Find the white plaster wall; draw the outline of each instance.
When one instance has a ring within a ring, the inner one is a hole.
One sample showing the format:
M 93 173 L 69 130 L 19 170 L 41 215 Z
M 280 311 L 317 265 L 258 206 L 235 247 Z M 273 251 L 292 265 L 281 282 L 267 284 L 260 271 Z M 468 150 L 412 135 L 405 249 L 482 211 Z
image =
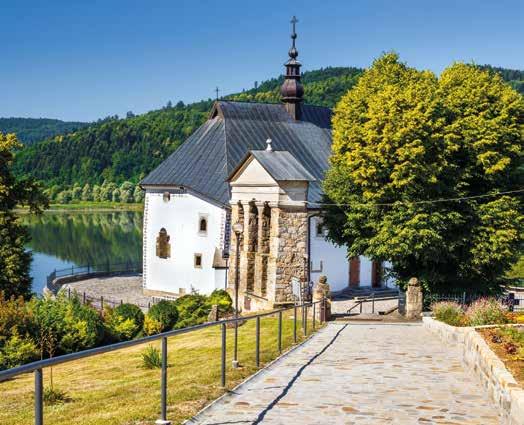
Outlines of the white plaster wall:
M 317 216 L 310 219 L 310 259 L 313 263 L 311 269 L 311 280 L 316 283 L 321 275 L 326 275 L 332 291 L 336 292 L 347 288 L 349 283 L 349 264 L 346 255 L 346 248 L 337 246 L 328 241 L 323 237 L 318 237 L 316 233 Z M 316 272 L 320 267 L 320 261 L 322 261 L 322 271 Z
M 225 217 L 224 209 L 189 193 L 183 194 L 171 194 L 169 201 L 165 202 L 162 194 L 146 190 L 146 207 L 144 221 L 144 286 L 148 289 L 178 293 L 180 288 L 184 288 L 188 292 L 193 288 L 204 294 L 210 293 L 216 288 L 224 288 L 225 276 L 225 270 L 219 270 L 212 267 L 215 248 L 222 248 Z M 171 257 L 166 259 L 158 258 L 156 254 L 156 237 L 163 226 L 170 237 L 171 251 Z M 208 220 L 207 235 L 199 234 L 199 219 L 201 215 L 206 215 Z M 194 268 L 194 253 L 202 253 L 202 268 Z

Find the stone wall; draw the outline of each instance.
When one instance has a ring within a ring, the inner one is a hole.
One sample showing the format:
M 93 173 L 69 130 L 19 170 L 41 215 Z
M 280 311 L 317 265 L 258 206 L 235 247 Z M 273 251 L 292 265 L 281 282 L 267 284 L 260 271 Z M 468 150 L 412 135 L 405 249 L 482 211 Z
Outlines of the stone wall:
M 481 335 L 473 327 L 453 327 L 429 317 L 423 317 L 424 326 L 439 336 L 445 344 L 458 344 L 462 350 L 464 364 L 480 379 L 481 383 L 493 400 L 499 405 L 504 417 L 504 424 L 511 425 L 522 425 L 524 416 L 524 389 L 519 386 L 512 375 L 505 367 L 503 363 L 490 348 Z

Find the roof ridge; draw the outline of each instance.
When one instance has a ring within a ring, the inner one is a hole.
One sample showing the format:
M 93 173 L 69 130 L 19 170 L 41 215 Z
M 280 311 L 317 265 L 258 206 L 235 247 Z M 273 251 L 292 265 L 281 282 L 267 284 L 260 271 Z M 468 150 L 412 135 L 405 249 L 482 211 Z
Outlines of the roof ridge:
M 270 105 L 277 105 L 284 106 L 284 104 L 280 102 L 264 102 L 248 100 L 241 100 L 225 99 L 221 99 L 215 102 L 243 103 L 248 104 Z M 312 107 L 321 108 L 332 110 L 334 108 L 327 106 L 304 102 L 303 105 L 306 106 Z

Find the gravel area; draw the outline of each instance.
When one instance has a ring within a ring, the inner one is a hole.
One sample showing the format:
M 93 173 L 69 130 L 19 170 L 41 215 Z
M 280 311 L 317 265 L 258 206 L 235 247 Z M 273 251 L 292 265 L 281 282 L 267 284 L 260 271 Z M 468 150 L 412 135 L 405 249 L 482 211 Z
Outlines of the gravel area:
M 152 302 L 152 298 L 148 296 L 143 295 L 142 288 L 142 276 L 134 274 L 132 275 L 127 275 L 93 278 L 67 284 L 63 286 L 66 291 L 68 287 L 80 294 L 86 293 L 86 296 L 91 299 L 97 299 L 104 298 L 104 303 L 117 304 L 121 302 L 135 304 L 145 308 L 147 307 L 149 302 Z

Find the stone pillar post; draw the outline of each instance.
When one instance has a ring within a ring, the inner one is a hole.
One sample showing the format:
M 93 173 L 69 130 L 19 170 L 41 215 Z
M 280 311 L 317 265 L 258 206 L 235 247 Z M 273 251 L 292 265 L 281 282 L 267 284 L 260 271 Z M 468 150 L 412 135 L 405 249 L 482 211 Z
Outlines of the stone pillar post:
M 422 289 L 420 284 L 417 278 L 411 278 L 408 283 L 408 286 L 406 294 L 406 319 L 420 319 L 422 314 L 423 306 L 423 300 Z
M 316 319 L 320 321 L 326 321 L 330 319 L 331 313 L 330 285 L 327 282 L 327 277 L 323 275 L 319 277 L 319 279 L 315 286 L 313 293 L 313 302 L 321 301 L 324 299 L 326 300 L 324 304 L 320 303 L 316 305 Z
M 255 202 L 258 214 L 258 222 L 256 247 L 257 247 L 255 256 L 254 265 L 255 268 L 254 273 L 254 294 L 261 296 L 262 294 L 262 283 L 264 271 L 263 257 L 262 255 L 264 251 L 264 233 L 265 229 L 264 224 L 265 224 L 264 215 L 264 202 Z

